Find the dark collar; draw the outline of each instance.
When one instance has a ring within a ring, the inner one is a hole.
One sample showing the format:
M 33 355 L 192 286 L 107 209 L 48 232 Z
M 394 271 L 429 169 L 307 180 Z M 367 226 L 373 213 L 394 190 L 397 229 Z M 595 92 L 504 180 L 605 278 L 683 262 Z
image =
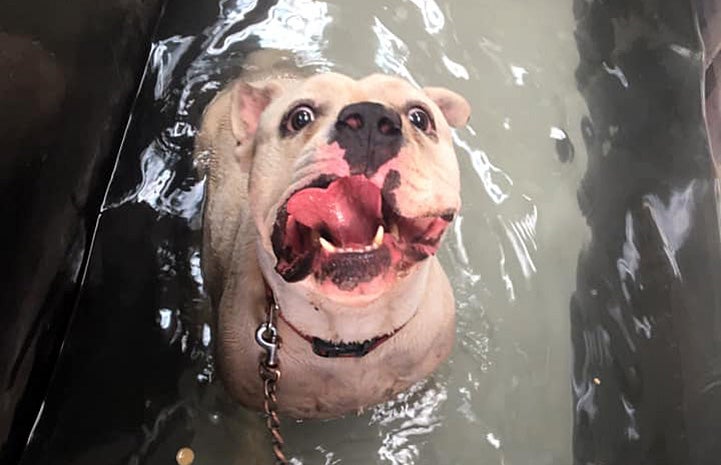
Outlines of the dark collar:
M 353 357 L 358 358 L 366 355 L 375 349 L 401 329 L 402 327 L 389 334 L 372 338 L 361 342 L 342 342 L 336 343 L 319 338 L 306 335 L 299 330 L 286 319 L 285 319 L 281 310 L 279 315 L 283 322 L 297 334 L 310 343 L 314 353 L 319 356 L 328 358 Z

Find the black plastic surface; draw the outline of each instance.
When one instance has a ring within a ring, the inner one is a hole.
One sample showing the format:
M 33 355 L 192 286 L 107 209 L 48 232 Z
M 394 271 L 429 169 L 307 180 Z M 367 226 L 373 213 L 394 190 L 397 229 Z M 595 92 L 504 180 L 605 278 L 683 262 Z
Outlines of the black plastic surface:
M 23 449 L 44 395 L 75 302 L 81 268 L 100 204 L 147 55 L 150 37 L 160 10 L 161 0 L 133 1 L 108 1 L 82 0 L 70 2 L 40 1 L 28 2 L 11 0 L 0 4 L 0 209 L 2 215 L 0 267 L 0 463 L 14 463 Z
M 571 304 L 572 337 L 574 350 L 574 464 L 717 464 L 721 451 L 718 435 L 721 430 L 721 294 L 718 285 L 721 274 L 721 251 L 712 161 L 707 144 L 702 111 L 702 48 L 691 3 L 672 1 L 574 2 L 580 60 L 576 78 L 590 110 L 590 118 L 582 122 L 589 159 L 588 171 L 578 191 L 579 203 L 592 232 L 592 242 L 580 253 L 577 290 Z
M 707 464 L 718 463 L 721 374 L 721 297 L 715 287 L 721 276 L 721 248 L 714 191 L 715 181 L 702 118 L 701 47 L 691 5 L 674 0 L 574 1 L 580 62 L 577 72 L 578 85 L 588 104 L 590 117 L 580 122 L 589 156 L 588 172 L 578 190 L 579 202 L 594 237 L 579 256 L 577 291 L 570 305 L 574 357 L 573 380 L 574 464 Z M 207 37 L 197 35 L 216 18 L 217 3 L 178 2 L 166 11 L 155 38 L 156 46 L 180 48 L 157 56 L 179 60 L 150 64 L 98 228 L 78 311 L 41 417 L 22 464 L 169 463 L 177 450 L 201 434 L 206 448 L 219 456 L 239 448 L 254 460 L 267 451 L 266 437 L 248 438 L 231 424 L 213 423 L 217 413 L 232 408 L 212 389 L 209 348 L 202 344 L 204 325 L 211 320 L 197 277 L 200 231 L 201 183 L 194 177 L 190 157 L 193 130 L 205 101 L 188 104 L 193 98 L 206 99 L 211 94 L 199 80 L 192 95 L 181 96 L 188 60 Z M 208 69 L 207 81 L 230 79 L 221 75 L 243 59 L 243 55 L 217 56 L 218 67 Z M 246 25 L 268 13 L 264 6 L 247 11 Z M 178 119 L 177 104 L 183 98 L 191 111 Z M 148 184 L 145 174 L 152 172 L 163 184 Z M 157 174 L 167 169 L 168 179 Z

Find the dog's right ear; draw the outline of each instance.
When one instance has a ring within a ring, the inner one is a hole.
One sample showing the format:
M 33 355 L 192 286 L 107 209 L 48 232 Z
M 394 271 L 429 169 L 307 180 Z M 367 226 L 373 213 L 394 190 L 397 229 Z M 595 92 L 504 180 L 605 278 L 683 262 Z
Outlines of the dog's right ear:
M 256 132 L 261 114 L 272 100 L 275 95 L 280 91 L 280 86 L 273 82 L 262 83 L 262 86 L 255 86 L 239 80 L 233 85 L 231 97 L 231 110 L 230 114 L 231 124 L 231 131 L 238 144 L 242 145 L 253 138 Z
M 439 87 L 426 87 L 422 89 L 437 105 L 451 127 L 460 127 L 467 124 L 469 120 L 471 111 L 470 105 L 466 99 L 460 95 L 447 89 Z

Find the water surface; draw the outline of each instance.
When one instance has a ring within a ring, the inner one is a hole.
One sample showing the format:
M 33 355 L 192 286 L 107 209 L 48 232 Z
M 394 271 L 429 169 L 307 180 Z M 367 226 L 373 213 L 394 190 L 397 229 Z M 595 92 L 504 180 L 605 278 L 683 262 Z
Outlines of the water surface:
M 172 159 L 183 155 L 185 164 L 200 111 L 210 96 L 233 77 L 247 52 L 259 47 L 291 51 L 299 67 L 340 72 L 357 78 L 376 71 L 401 76 L 419 85 L 442 85 L 465 95 L 474 109 L 471 123 L 454 134 L 463 177 L 463 209 L 439 254 L 455 288 L 458 311 L 458 339 L 452 358 L 437 374 L 396 400 L 355 418 L 327 421 L 285 422 L 289 453 L 297 463 L 475 464 L 480 463 L 570 464 L 571 413 L 569 301 L 575 286 L 577 252 L 588 234 L 576 201 L 577 185 L 586 167 L 583 147 L 571 142 L 581 140 L 579 123 L 587 113 L 573 77 L 579 59 L 573 34 L 575 24 L 569 2 L 433 2 L 323 2 L 280 0 L 263 15 L 252 17 L 259 7 L 251 2 L 221 1 L 216 17 L 197 35 L 176 34 L 157 39 L 149 78 L 167 128 L 141 155 L 142 183 L 125 201 L 147 202 L 158 210 L 197 221 L 200 184 L 173 192 L 168 189 L 174 175 Z M 242 430 L 262 428 L 246 414 L 225 413 L 218 421 L 234 421 Z M 203 442 L 197 445 L 199 457 L 203 455 Z M 111 194 L 107 205 L 118 206 Z
M 281 0 L 270 6 L 251 1 L 223 0 L 218 3 L 183 1 L 168 5 L 156 35 L 146 75 L 105 202 L 87 281 L 90 290 L 84 306 L 106 309 L 85 324 L 86 328 L 119 314 L 129 323 L 114 326 L 93 366 L 82 371 L 93 381 L 73 391 L 88 405 L 106 405 L 102 413 L 58 414 L 87 435 L 88 449 L 75 452 L 79 464 L 122 451 L 112 463 L 169 463 L 179 446 L 193 447 L 198 463 L 267 463 L 267 437 L 259 415 L 242 410 L 225 397 L 212 367 L 212 319 L 202 287 L 199 255 L 203 182 L 192 171 L 192 145 L 202 111 L 214 94 L 236 76 L 248 53 L 260 47 L 289 51 L 298 67 L 318 72 L 330 70 L 358 77 L 377 72 L 401 76 L 418 85 L 445 86 L 466 96 L 473 108 L 471 123 L 453 134 L 462 174 L 462 212 L 450 229 L 439 255 L 456 292 L 458 319 L 457 342 L 451 358 L 433 376 L 393 401 L 356 416 L 328 421 L 284 421 L 288 453 L 294 464 L 571 464 L 572 413 L 569 302 L 575 289 L 578 252 L 589 237 L 575 195 L 587 164 L 580 126 L 587 112 L 573 76 L 579 61 L 570 2 L 444 1 L 365 2 Z M 116 430 L 93 431 L 113 417 Z

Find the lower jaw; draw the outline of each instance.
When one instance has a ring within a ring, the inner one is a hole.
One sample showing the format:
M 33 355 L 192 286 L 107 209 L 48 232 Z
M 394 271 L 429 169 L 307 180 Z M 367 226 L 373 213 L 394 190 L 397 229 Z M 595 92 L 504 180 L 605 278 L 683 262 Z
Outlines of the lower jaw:
M 421 303 L 427 296 L 429 270 L 432 268 L 432 260 L 427 260 L 412 267 L 400 276 L 395 273 L 390 274 L 391 281 L 383 281 L 382 276 L 361 285 L 353 292 L 342 291 L 330 282 L 317 282 L 312 275 L 299 282 L 288 283 L 272 270 L 267 278 L 275 294 L 281 312 L 287 320 L 303 333 L 331 341 L 362 341 L 386 334 L 401 327 L 415 315 Z
M 354 285 L 352 289 L 348 290 L 343 290 L 329 279 L 318 281 L 312 276 L 309 278 L 315 280 L 315 285 L 319 293 L 330 300 L 335 300 L 342 301 L 344 305 L 359 306 L 366 305 L 387 293 L 397 284 L 399 277 L 389 270 L 365 282 L 360 282 Z
M 311 273 L 306 282 L 319 303 L 328 304 L 334 307 L 340 306 L 344 307 L 363 308 L 375 303 L 390 301 L 406 293 L 413 295 L 423 290 L 428 265 L 431 260 L 427 259 L 400 270 L 396 266 L 392 266 L 383 273 L 366 282 L 360 282 L 351 290 L 342 290 L 329 279 L 320 281 L 315 279 Z

